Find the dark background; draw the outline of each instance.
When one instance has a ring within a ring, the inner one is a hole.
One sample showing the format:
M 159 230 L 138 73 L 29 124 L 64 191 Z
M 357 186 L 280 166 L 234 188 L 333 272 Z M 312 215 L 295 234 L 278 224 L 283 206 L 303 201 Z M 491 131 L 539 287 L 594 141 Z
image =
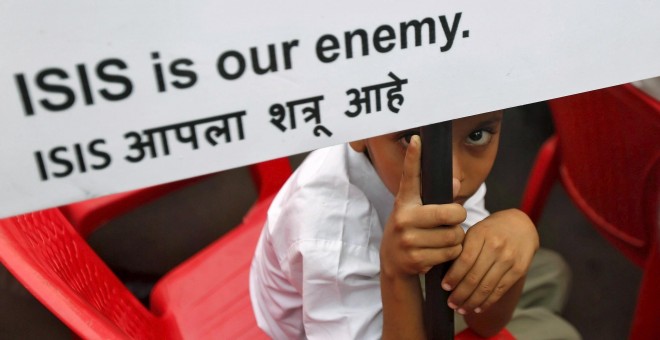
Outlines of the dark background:
M 98 253 L 142 300 L 146 301 L 153 282 L 171 268 L 220 236 L 237 224 L 256 197 L 247 169 L 240 168 L 219 173 L 211 178 L 172 194 L 112 222 L 92 234 L 88 241 Z M 573 284 L 564 315 L 581 333 L 585 339 L 623 339 L 627 337 L 642 271 L 634 266 L 606 242 L 576 209 L 557 184 L 551 194 L 538 227 L 543 247 L 553 249 L 562 254 L 572 268 Z M 537 103 L 507 110 L 503 126 L 499 155 L 488 181 L 487 207 L 492 211 L 519 206 L 525 183 L 539 147 L 554 131 L 546 103 Z M 4 268 L 0 266 L 0 339 L 70 339 L 70 333 L 67 328 L 27 292 Z M 291 156 L 291 162 L 295 166 L 301 162 L 305 155 Z

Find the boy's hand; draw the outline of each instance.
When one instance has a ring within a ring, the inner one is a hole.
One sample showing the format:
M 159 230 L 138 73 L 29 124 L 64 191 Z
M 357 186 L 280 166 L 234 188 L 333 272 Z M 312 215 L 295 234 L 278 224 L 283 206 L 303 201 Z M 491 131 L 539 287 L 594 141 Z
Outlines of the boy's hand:
M 460 314 L 465 314 L 472 311 L 479 313 L 485 310 L 498 300 L 518 281 L 525 276 L 535 252 L 539 246 L 538 234 L 534 225 L 524 213 L 516 209 L 512 209 L 494 213 L 468 230 L 463 246 L 463 250 L 450 269 L 443 280 L 443 288 L 453 291 L 449 298 L 448 303 L 451 308 L 457 309 Z
M 415 275 L 428 272 L 432 266 L 454 259 L 461 253 L 463 240 L 465 235 L 459 224 L 466 219 L 466 211 L 462 206 L 456 203 L 440 205 L 423 205 L 420 194 L 420 174 L 421 142 L 419 136 L 415 135 L 411 139 L 406 151 L 402 175 L 393 210 L 386 224 L 380 251 L 382 274 L 388 277 L 398 277 Z

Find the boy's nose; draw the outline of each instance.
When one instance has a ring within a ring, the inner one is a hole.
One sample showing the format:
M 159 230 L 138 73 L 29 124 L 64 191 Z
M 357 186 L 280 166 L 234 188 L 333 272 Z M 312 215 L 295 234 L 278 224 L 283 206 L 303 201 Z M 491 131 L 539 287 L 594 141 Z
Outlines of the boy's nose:
M 452 181 L 453 193 L 453 197 L 455 200 L 459 193 L 461 185 L 460 181 L 456 178 L 453 178 Z
M 452 172 L 453 178 L 454 178 L 458 179 L 461 183 L 464 181 L 465 177 L 461 163 L 459 157 L 457 157 L 457 153 L 453 151 L 452 156 Z

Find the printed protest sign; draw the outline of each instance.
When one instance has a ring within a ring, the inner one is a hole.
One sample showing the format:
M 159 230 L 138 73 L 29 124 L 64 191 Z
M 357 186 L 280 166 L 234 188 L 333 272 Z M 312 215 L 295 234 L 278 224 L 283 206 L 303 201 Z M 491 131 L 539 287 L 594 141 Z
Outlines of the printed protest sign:
M 217 171 L 375 135 L 660 75 L 660 22 L 654 14 L 660 12 L 660 3 L 649 1 L 521 1 L 339 1 L 308 2 L 293 0 L 279 2 L 247 1 L 228 3 L 212 1 L 181 2 L 159 1 L 93 3 L 85 1 L 46 2 L 4 0 L 0 2 L 0 41 L 4 49 L 0 70 L 0 217 L 6 216 Z

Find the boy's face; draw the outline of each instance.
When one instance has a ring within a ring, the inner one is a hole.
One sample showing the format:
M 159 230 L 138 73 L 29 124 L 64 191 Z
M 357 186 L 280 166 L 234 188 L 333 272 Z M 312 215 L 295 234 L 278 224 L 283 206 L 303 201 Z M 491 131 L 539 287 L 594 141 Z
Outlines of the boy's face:
M 473 195 L 489 174 L 495 159 L 498 147 L 503 111 L 495 111 L 474 116 L 453 120 L 452 129 L 453 177 L 461 181 L 461 186 L 455 202 L 462 204 Z M 411 136 L 419 133 L 419 129 L 412 129 L 361 140 L 350 143 L 351 147 L 358 152 L 367 152 L 370 159 L 380 178 L 391 193 L 397 195 L 406 149 Z

